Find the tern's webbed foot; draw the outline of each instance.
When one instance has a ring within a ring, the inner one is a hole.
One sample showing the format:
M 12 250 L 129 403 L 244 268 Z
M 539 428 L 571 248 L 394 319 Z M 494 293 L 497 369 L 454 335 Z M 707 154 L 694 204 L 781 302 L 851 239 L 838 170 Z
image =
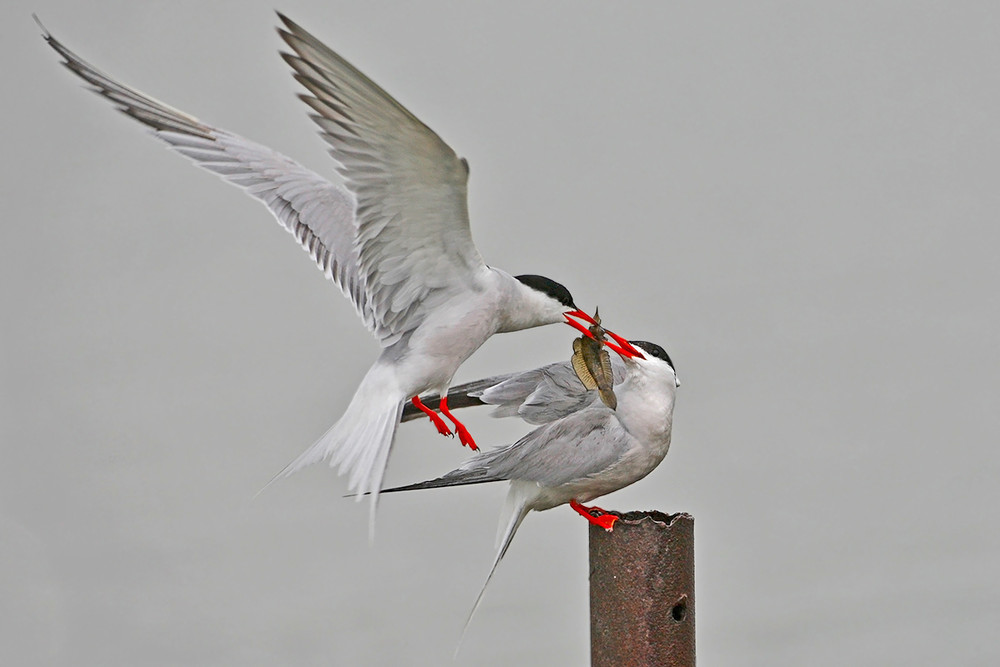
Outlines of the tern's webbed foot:
M 463 446 L 467 446 L 474 451 L 478 451 L 478 447 L 467 428 L 452 414 L 448 408 L 447 401 L 447 397 L 443 396 L 440 401 L 439 409 L 447 418 L 453 422 L 455 429 L 459 436 L 460 441 Z
M 432 410 L 424 405 L 418 396 L 414 396 L 411 400 L 412 404 L 426 414 L 441 435 L 453 436 L 452 432 L 444 421 Z
M 479 448 L 467 428 L 462 424 L 456 422 L 455 426 L 458 433 L 461 444 L 468 447 L 473 451 L 478 451 Z
M 449 436 L 453 437 L 454 434 L 447 425 L 440 417 L 435 414 L 428 415 L 437 429 L 440 435 Z
M 570 507 L 593 524 L 600 526 L 609 532 L 613 530 L 614 523 L 620 518 L 618 516 L 596 506 L 587 507 L 574 500 L 570 500 Z

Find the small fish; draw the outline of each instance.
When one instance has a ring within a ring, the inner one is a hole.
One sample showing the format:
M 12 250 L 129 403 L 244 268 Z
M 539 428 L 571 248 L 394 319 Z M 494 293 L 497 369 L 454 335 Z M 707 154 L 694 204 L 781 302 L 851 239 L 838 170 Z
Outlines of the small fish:
M 571 361 L 572 365 L 578 377 L 587 389 L 597 389 L 603 403 L 612 410 L 617 408 L 617 399 L 613 390 L 613 376 L 609 354 L 602 343 L 605 339 L 605 331 L 600 325 L 600 317 L 596 309 L 594 317 L 596 323 L 589 328 L 594 338 L 582 336 L 573 340 L 573 348 L 574 352 Z

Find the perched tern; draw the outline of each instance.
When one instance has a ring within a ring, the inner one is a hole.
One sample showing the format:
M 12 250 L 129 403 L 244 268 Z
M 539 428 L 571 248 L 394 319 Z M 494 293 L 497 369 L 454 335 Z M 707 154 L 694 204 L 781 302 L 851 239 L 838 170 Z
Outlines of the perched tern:
M 628 348 L 615 347 L 622 360 L 613 364 L 617 409 L 604 405 L 597 390 L 587 390 L 568 362 L 552 364 L 535 370 L 496 377 L 456 387 L 448 397 L 455 397 L 455 405 L 495 405 L 498 416 L 515 415 L 540 426 L 514 444 L 490 450 L 437 479 L 383 490 L 384 493 L 505 481 L 511 482 L 498 532 L 498 551 L 489 574 L 468 618 L 478 607 L 487 586 L 521 522 L 529 511 L 542 511 L 566 504 L 590 521 L 610 531 L 618 517 L 599 508 L 582 504 L 634 483 L 649 474 L 664 458 L 670 446 L 675 392 L 679 383 L 670 357 L 662 347 L 648 342 L 632 341 Z
M 373 513 L 405 400 L 431 418 L 441 434 L 451 434 L 449 427 L 417 397 L 427 391 L 443 397 L 436 406 L 451 421 L 463 444 L 476 449 L 474 439 L 449 409 L 446 392 L 458 367 L 492 335 L 565 321 L 586 334 L 586 327 L 574 318 L 593 324 L 593 319 L 577 307 L 568 289 L 553 280 L 537 275 L 514 276 L 484 263 L 471 238 L 467 207 L 468 164 L 423 123 L 357 69 L 290 20 L 279 14 L 284 27 L 278 32 L 293 52 L 281 54 L 310 94 L 300 96 L 309 106 L 347 187 L 338 186 L 271 149 L 201 121 L 125 85 L 78 57 L 42 27 L 44 39 L 64 58 L 63 64 L 126 114 L 153 129 L 153 134 L 178 152 L 261 200 L 351 301 L 361 318 L 382 346 L 381 353 L 364 378 L 342 417 L 311 447 L 275 476 L 281 477 L 326 459 L 348 477 L 350 489 L 371 496 Z

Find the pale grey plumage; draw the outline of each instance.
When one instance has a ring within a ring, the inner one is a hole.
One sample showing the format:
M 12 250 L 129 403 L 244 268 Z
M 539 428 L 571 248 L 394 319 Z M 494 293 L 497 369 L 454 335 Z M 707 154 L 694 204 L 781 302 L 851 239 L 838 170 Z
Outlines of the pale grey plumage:
M 600 401 L 598 393 L 587 389 L 580 381 L 569 362 L 561 362 L 507 378 L 491 386 L 469 393 L 488 404 L 496 406 L 493 412 L 496 417 L 517 416 L 532 424 L 544 424 L 564 417 Z M 622 382 L 625 376 L 625 365 L 616 355 L 612 360 L 614 384 Z M 454 390 L 462 390 L 461 385 Z
M 497 552 L 488 575 L 472 607 L 466 622 L 465 629 L 481 603 L 489 582 L 507 551 L 517 530 L 529 511 L 543 511 L 574 500 L 585 502 L 633 482 L 648 474 L 662 459 L 669 444 L 669 423 L 667 423 L 667 442 L 660 457 L 653 456 L 638 472 L 625 474 L 632 478 L 620 483 L 613 471 L 629 458 L 630 453 L 642 449 L 642 445 L 628 430 L 616 413 L 601 402 L 597 390 L 589 390 L 596 402 L 562 418 L 542 425 L 511 445 L 494 449 L 472 459 L 459 468 L 436 479 L 386 490 L 382 493 L 504 481 L 511 482 L 500 521 Z M 610 474 L 610 485 L 600 477 Z
M 358 244 L 361 270 L 372 293 L 377 320 L 397 337 L 420 323 L 442 297 L 435 294 L 467 290 L 465 277 L 486 267 L 472 240 L 467 209 L 468 167 L 442 139 L 360 71 L 297 24 L 278 13 L 286 28 L 278 32 L 295 54 L 281 54 L 295 72 L 295 78 L 312 94 L 300 96 L 315 112 L 311 117 L 318 124 L 342 175 L 357 198 Z
M 448 391 L 449 407 L 454 408 L 478 405 L 494 406 L 491 416 L 501 418 L 517 416 L 529 424 L 540 425 L 562 418 L 600 402 L 599 393 L 587 389 L 579 379 L 569 362 L 556 362 L 539 368 L 521 372 L 499 375 L 455 386 Z M 622 382 L 625 376 L 625 363 L 617 356 L 611 356 L 614 384 Z M 401 420 L 408 421 L 419 417 L 421 413 L 414 408 L 406 406 Z M 437 403 L 433 397 L 425 397 L 424 402 L 431 408 Z
M 660 346 L 632 340 L 646 355 L 613 362 L 618 409 L 612 410 L 601 401 L 596 390 L 586 390 L 569 363 L 556 363 L 531 371 L 495 377 L 455 387 L 459 396 L 478 396 L 482 404 L 493 404 L 523 418 L 522 410 L 543 395 L 560 407 L 546 411 L 541 403 L 538 410 L 525 412 L 544 423 L 512 445 L 491 450 L 437 479 L 386 490 L 390 492 L 505 481 L 511 482 L 500 525 L 499 548 L 489 575 L 473 607 L 475 611 L 496 568 L 506 552 L 519 525 L 530 510 L 541 511 L 574 501 L 582 504 L 629 485 L 649 474 L 664 458 L 670 446 L 675 391 L 679 384 L 670 358 Z
M 511 480 L 524 480 L 551 487 L 572 483 L 601 472 L 620 460 L 632 443 L 631 437 L 613 411 L 601 405 L 592 405 L 535 429 L 512 445 L 493 449 L 471 459 L 459 468 L 437 479 L 384 491 L 400 491 Z
M 328 461 L 349 477 L 350 488 L 373 494 L 372 516 L 405 399 L 425 391 L 445 393 L 457 368 L 493 334 L 561 322 L 570 314 L 588 319 L 573 303 L 568 289 L 541 276 L 514 276 L 484 263 L 471 239 L 466 200 L 467 165 L 435 134 L 374 83 L 290 20 L 281 17 L 285 27 L 279 33 L 295 53 L 283 55 L 310 94 L 302 97 L 309 104 L 345 180 L 347 189 L 333 184 L 278 153 L 170 107 L 109 77 L 71 52 L 43 28 L 44 38 L 64 59 L 67 67 L 128 115 L 153 129 L 155 135 L 188 157 L 262 201 L 348 296 L 383 350 L 340 419 L 323 436 L 275 477 L 285 476 L 313 463 Z M 465 427 L 453 419 L 464 444 L 474 444 Z

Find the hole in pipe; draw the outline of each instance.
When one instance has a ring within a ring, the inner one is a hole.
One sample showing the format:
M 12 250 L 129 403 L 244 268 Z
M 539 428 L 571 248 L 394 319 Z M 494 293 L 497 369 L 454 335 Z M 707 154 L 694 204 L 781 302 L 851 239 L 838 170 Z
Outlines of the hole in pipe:
M 671 615 L 674 621 L 678 622 L 682 622 L 686 617 L 687 610 L 686 605 L 686 599 L 682 598 L 679 602 L 674 605 L 671 611 Z

